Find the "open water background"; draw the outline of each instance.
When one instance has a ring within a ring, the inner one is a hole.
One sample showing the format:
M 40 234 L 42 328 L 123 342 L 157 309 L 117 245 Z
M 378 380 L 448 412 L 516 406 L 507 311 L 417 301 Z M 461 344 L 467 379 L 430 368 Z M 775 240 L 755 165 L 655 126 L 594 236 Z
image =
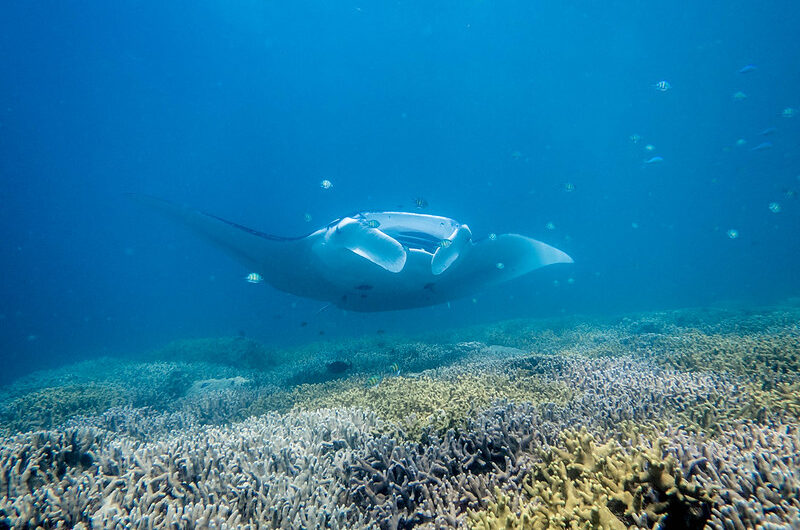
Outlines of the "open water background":
M 384 331 L 408 333 L 515 317 L 589 314 L 727 303 L 764 304 L 799 295 L 800 276 L 800 51 L 796 37 L 800 14 L 796 2 L 471 2 L 110 2 L 91 0 L 84 2 L 5 2 L 0 9 L 0 348 L 2 382 L 29 370 L 98 355 L 140 352 L 178 338 L 247 334 L 269 343 L 294 343 Z M 467 222 L 476 235 L 516 231 L 555 245 L 574 256 L 576 265 L 543 271 L 447 307 L 381 314 L 342 313 L 242 280 L 248 271 L 186 231 L 130 204 L 122 194 L 129 191 L 148 193 L 194 206 L 263 231 L 283 235 L 303 234 L 357 209 L 413 209 L 415 197 L 430 203 L 426 211 Z M 653 86 L 664 79 L 673 87 L 663 93 Z M 322 178 L 334 182 L 330 191 L 319 188 Z M 643 164 L 653 156 L 664 157 L 661 163 Z M 751 150 L 766 141 L 772 148 Z

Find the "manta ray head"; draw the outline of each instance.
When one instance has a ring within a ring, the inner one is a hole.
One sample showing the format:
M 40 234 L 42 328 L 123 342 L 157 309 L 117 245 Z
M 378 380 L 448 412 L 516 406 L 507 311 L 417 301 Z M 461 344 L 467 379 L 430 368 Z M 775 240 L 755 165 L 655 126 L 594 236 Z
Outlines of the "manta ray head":
M 436 216 L 402 212 L 363 212 L 338 220 L 328 226 L 324 237 L 325 245 L 342 247 L 390 272 L 399 273 L 404 269 L 410 250 L 430 257 L 432 274 L 437 275 L 442 273 L 452 264 L 471 241 L 471 233 L 468 227 L 448 218 Z
M 572 262 L 571 258 L 560 250 L 535 240 L 514 234 L 506 234 L 474 243 L 469 227 L 450 218 L 406 212 L 362 212 L 338 220 L 328 226 L 315 247 L 315 256 L 321 260 L 323 277 L 343 293 L 331 302 L 343 308 L 360 311 L 373 311 L 385 308 L 405 308 L 432 305 L 469 295 L 489 285 L 506 281 L 546 265 Z

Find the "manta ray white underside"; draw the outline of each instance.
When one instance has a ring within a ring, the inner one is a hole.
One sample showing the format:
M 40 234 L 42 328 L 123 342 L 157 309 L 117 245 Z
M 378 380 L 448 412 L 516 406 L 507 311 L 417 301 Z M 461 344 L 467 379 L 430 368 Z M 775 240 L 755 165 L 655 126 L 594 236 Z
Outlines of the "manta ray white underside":
M 503 234 L 475 242 L 467 225 L 445 217 L 405 212 L 363 212 L 337 220 L 303 237 L 288 238 L 269 235 L 194 209 L 148 196 L 131 195 L 136 201 L 148 205 L 181 222 L 226 251 L 277 289 L 299 296 L 326 301 L 344 309 L 367 312 L 394 310 L 435 305 L 472 294 L 488 286 L 513 279 L 547 265 L 573 262 L 567 254 L 542 242 L 516 234 Z

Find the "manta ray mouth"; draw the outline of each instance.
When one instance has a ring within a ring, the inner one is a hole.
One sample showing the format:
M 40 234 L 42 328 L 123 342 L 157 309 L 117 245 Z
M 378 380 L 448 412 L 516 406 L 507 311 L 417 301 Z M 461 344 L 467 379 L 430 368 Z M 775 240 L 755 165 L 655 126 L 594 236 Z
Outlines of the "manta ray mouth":
M 432 234 L 421 232 L 400 232 L 394 233 L 391 231 L 383 231 L 389 236 L 393 238 L 406 248 L 413 249 L 418 249 L 433 254 L 439 246 L 441 239 Z
M 432 255 L 436 253 L 443 240 L 453 235 L 460 225 L 457 221 L 445 217 L 404 212 L 380 211 L 372 211 L 368 212 L 360 212 L 352 217 L 364 223 L 374 223 L 377 229 L 407 249 L 414 250 L 420 250 Z

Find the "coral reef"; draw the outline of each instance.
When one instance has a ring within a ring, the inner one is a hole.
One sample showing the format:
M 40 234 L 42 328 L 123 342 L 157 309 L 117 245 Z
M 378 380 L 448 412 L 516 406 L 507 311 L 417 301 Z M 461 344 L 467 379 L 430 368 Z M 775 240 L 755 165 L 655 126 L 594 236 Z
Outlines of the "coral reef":
M 591 321 L 577 318 L 506 322 L 440 334 L 440 342 L 390 340 L 385 336 L 311 344 L 277 352 L 244 338 L 178 342 L 156 354 L 157 361 L 98 359 L 29 375 L 0 390 L 0 449 L 0 528 L 209 527 L 438 529 L 457 528 L 793 528 L 800 526 L 800 354 L 800 307 L 754 311 L 730 308 L 661 312 Z
M 186 392 L 186 395 L 195 395 L 203 393 L 214 392 L 240 387 L 251 382 L 251 381 L 240 376 L 216 379 L 214 378 L 194 381 Z
M 633 525 L 640 528 L 701 528 L 710 517 L 712 500 L 702 488 L 685 480 L 674 458 L 663 458 L 662 440 L 648 451 L 637 447 L 626 450 L 614 439 L 598 446 L 588 432 L 562 432 L 560 443 L 564 449 L 555 447 L 541 453 L 542 461 L 535 463 L 532 472 L 522 481 L 522 489 L 529 500 L 514 499 L 499 493 L 497 502 L 490 504 L 488 510 L 469 513 L 473 528 L 480 529 L 505 528 L 598 528 L 623 530 Z
M 156 360 L 181 361 L 188 362 L 201 362 L 231 366 L 239 369 L 264 370 L 269 368 L 276 363 L 276 352 L 258 341 L 240 336 L 241 337 L 221 338 L 187 339 L 174 341 L 163 348 L 150 353 L 149 358 Z
M 210 526 L 252 524 L 275 528 L 323 527 L 346 528 L 365 525 L 361 511 L 344 503 L 347 496 L 343 474 L 355 463 L 353 449 L 363 446 L 362 433 L 375 425 L 374 417 L 353 410 L 330 413 L 305 413 L 286 416 L 268 415 L 229 427 L 185 431 L 166 441 L 142 443 L 123 438 L 106 439 L 103 432 L 86 428 L 62 433 L 34 433 L 4 441 L 0 454 L 0 509 L 5 527 L 67 526 L 152 528 L 175 525 L 202 528 Z
M 99 413 L 111 407 L 126 403 L 125 393 L 120 386 L 85 383 L 41 389 L 19 397 L 4 406 L 0 415 L 0 421 L 12 430 L 19 431 L 47 428 L 60 424 L 72 416 L 84 414 Z
M 498 399 L 517 401 L 566 403 L 573 396 L 565 384 L 547 382 L 538 377 L 516 372 L 508 375 L 490 372 L 478 373 L 461 373 L 449 378 L 434 378 L 427 376 L 386 378 L 374 387 L 366 386 L 361 380 L 354 383 L 341 383 L 319 387 L 304 386 L 297 389 L 294 406 L 299 409 L 312 409 L 342 407 L 358 407 L 373 410 L 386 422 L 395 425 L 410 439 L 417 440 L 429 430 L 440 433 L 463 425 L 465 421 Z
M 63 369 L 62 378 L 55 369 L 32 374 L 2 390 L 0 394 L 0 425 L 14 432 L 22 430 L 53 427 L 74 415 L 100 413 L 111 407 L 128 404 L 134 406 L 177 410 L 184 406 L 187 395 L 196 381 L 219 379 L 239 381 L 237 372 L 230 368 L 202 363 L 132 362 L 109 362 L 107 358 L 93 361 L 86 361 Z M 262 378 L 259 382 L 262 386 L 266 384 Z
M 776 427 L 744 423 L 712 439 L 696 438 L 683 431 L 665 433 L 669 440 L 666 450 L 680 463 L 685 475 L 707 490 L 714 492 L 718 499 L 708 523 L 709 528 L 720 530 L 730 528 L 796 528 L 800 523 L 800 425 L 793 424 Z

